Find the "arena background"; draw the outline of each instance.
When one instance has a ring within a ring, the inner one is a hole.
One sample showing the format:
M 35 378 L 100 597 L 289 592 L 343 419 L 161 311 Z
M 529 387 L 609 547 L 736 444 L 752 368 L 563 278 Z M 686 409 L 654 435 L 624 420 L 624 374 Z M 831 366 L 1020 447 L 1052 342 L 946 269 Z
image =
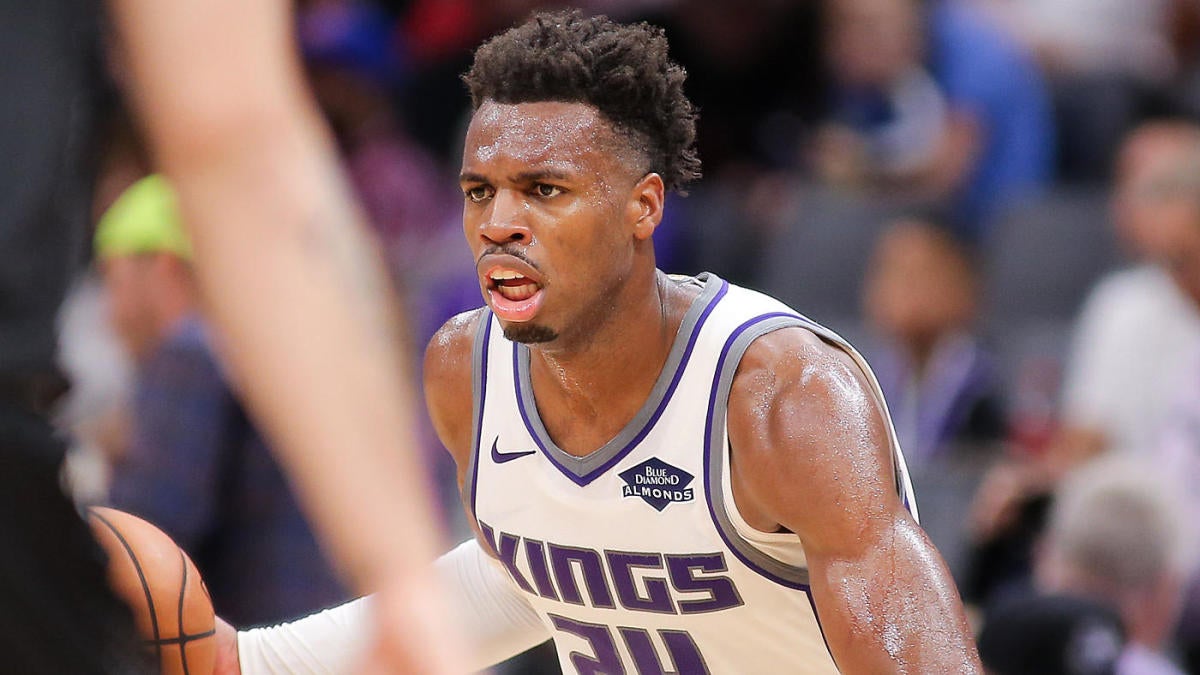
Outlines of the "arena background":
M 706 271 L 769 293 L 849 337 L 872 361 L 886 390 L 916 482 L 923 523 L 947 559 L 978 623 L 991 603 L 1034 586 L 1032 557 L 1056 483 L 1094 456 L 1121 456 L 1154 465 L 1176 430 L 1199 418 L 1200 344 L 1200 131 L 1188 126 L 1200 118 L 1200 3 L 1180 0 L 597 0 L 577 5 L 584 11 L 661 25 L 689 76 L 686 91 L 700 108 L 699 145 L 705 176 L 685 197 L 671 195 L 656 245 L 662 269 L 683 275 Z M 457 152 L 469 109 L 460 76 L 480 41 L 538 8 L 563 5 L 516 0 L 300 1 L 296 31 L 315 92 L 339 141 L 347 172 L 365 204 L 410 312 L 414 345 L 421 345 L 445 319 L 481 303 L 460 229 Z M 81 278 L 63 317 L 64 360 L 77 384 L 59 419 L 78 439 L 69 470 L 81 502 L 104 501 L 109 469 L 126 447 L 132 366 L 107 322 L 105 289 L 94 269 Z M 120 69 L 113 66 L 95 211 L 98 218 L 127 185 L 153 170 L 122 104 Z M 457 502 L 452 468 L 428 430 L 425 452 L 453 540 L 468 536 Z M 1169 279 L 1174 288 L 1128 282 L 1124 307 L 1162 308 L 1173 324 L 1161 330 L 1151 309 L 1122 316 L 1104 308 L 1079 324 L 1084 305 L 1109 308 L 1102 293 L 1132 272 Z M 1200 618 L 1192 602 L 1164 652 L 1196 673 Z M 557 666 L 543 652 L 501 669 L 513 673 L 556 672 Z M 1088 335 L 1108 323 L 1124 324 L 1127 342 Z M 1161 331 L 1183 336 L 1169 345 L 1154 340 Z M 1135 412 L 1142 427 L 1115 418 Z M 1185 433 L 1183 453 L 1200 451 Z

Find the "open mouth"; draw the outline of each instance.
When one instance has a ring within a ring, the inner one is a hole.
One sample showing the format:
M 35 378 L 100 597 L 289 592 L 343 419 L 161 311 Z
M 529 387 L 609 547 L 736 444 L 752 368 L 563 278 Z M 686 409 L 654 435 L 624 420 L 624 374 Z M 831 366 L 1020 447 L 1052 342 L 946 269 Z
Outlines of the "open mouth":
M 534 296 L 540 289 L 540 285 L 516 271 L 507 269 L 497 269 L 489 272 L 489 289 L 494 290 L 500 295 L 509 300 L 518 302 L 528 300 Z
M 486 275 L 486 290 L 492 310 L 500 319 L 512 322 L 530 321 L 536 314 L 542 303 L 543 295 L 541 283 L 510 267 L 497 266 L 490 269 Z

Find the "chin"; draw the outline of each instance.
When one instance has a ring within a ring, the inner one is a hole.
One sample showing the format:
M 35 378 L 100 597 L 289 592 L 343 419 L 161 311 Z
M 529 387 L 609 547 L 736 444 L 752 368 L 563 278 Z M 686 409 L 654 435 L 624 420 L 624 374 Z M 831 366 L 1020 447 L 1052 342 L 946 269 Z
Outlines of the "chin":
M 558 338 L 558 333 L 545 325 L 522 322 L 520 323 L 510 323 L 502 326 L 503 333 L 506 339 L 515 342 L 526 344 L 532 344 L 549 342 Z

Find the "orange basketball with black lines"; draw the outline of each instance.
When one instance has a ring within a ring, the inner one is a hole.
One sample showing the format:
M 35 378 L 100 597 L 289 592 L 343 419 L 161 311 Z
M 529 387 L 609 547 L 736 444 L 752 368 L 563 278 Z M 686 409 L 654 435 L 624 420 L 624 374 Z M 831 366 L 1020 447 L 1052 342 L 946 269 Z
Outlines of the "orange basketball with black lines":
M 216 649 L 215 618 L 210 597 L 193 562 L 166 534 L 145 520 L 118 510 L 102 507 L 88 508 L 88 520 L 95 536 L 108 555 L 108 579 L 115 592 L 130 606 L 144 647 L 160 665 L 160 672 L 166 675 L 211 675 L 214 669 Z

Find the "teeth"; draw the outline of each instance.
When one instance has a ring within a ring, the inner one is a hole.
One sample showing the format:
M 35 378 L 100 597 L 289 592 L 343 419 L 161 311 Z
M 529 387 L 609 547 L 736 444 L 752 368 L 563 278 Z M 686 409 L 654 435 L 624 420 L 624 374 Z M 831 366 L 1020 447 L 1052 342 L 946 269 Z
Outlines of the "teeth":
M 524 276 L 512 270 L 505 270 L 497 270 L 491 273 L 490 277 L 494 280 L 505 280 L 522 278 Z
M 500 286 L 496 288 L 497 292 L 508 300 L 519 301 L 527 300 L 535 295 L 539 287 L 535 284 L 524 284 L 517 286 Z

